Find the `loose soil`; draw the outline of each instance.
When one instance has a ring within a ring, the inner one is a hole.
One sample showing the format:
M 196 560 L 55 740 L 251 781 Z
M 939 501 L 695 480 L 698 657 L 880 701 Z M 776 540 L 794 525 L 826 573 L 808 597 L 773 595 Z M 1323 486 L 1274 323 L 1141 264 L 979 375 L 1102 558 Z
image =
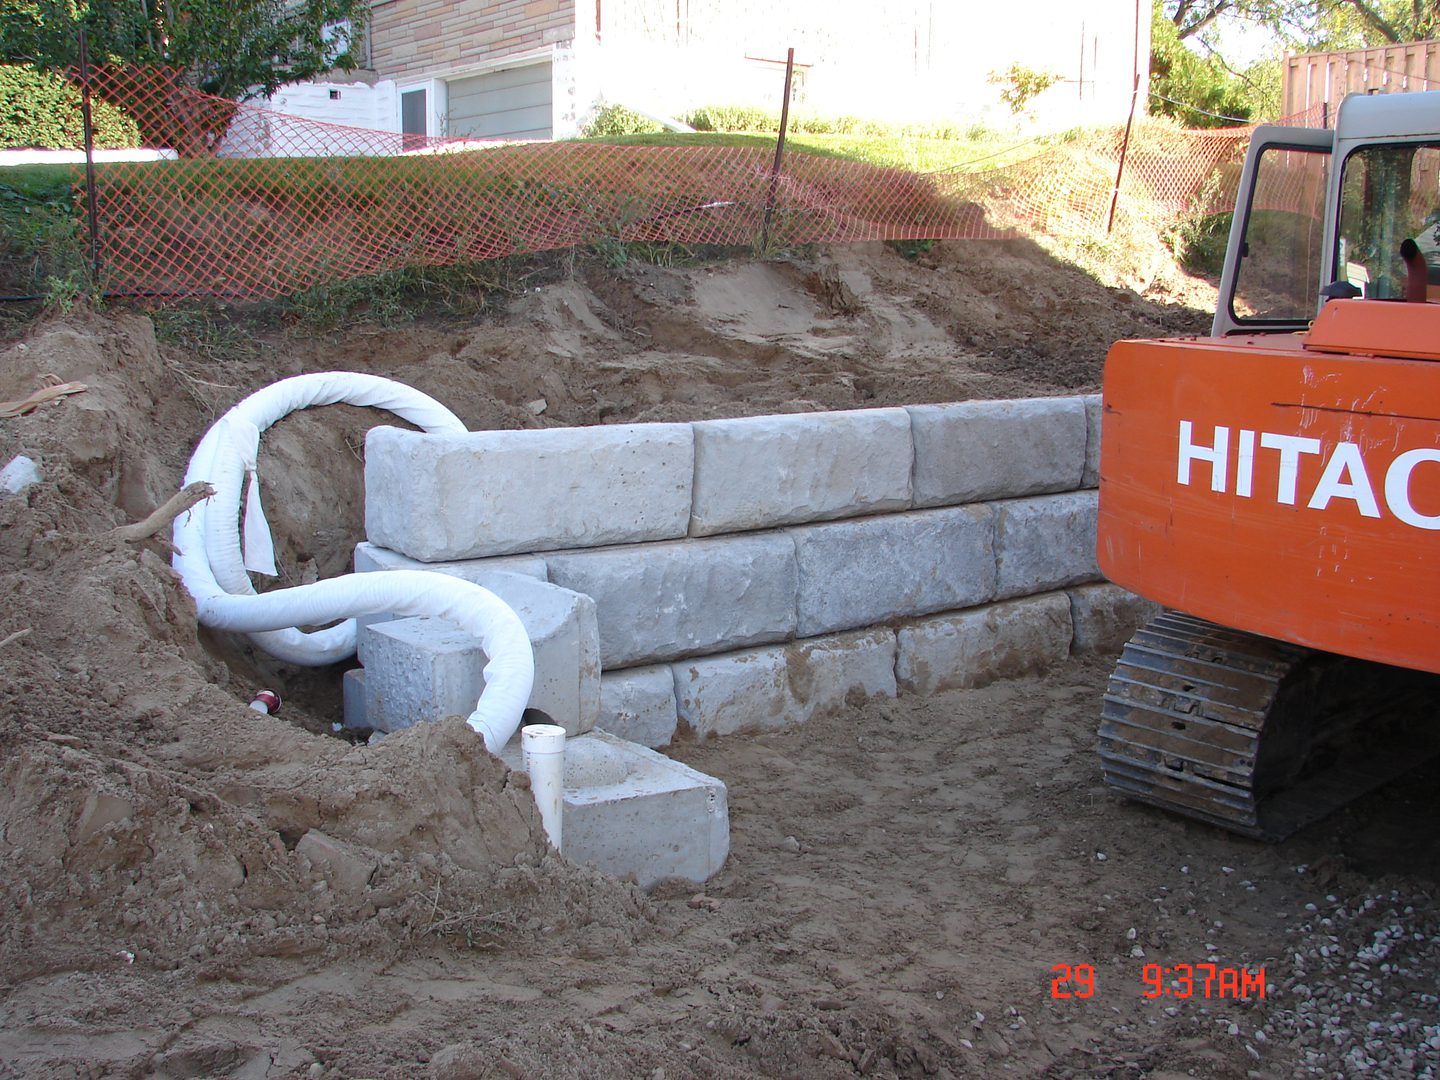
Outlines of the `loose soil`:
M 0 425 L 0 465 L 22 452 L 37 461 L 43 480 L 0 509 L 0 1077 L 552 1077 L 1291 1076 L 1316 1063 L 1298 999 L 1348 985 L 1348 968 L 1297 976 L 1296 956 L 1373 944 L 1358 914 L 1332 940 L 1321 917 L 1365 899 L 1434 937 L 1433 770 L 1370 797 L 1280 846 L 1263 846 L 1120 801 L 1103 789 L 1092 744 L 1109 661 L 1079 657 L 1044 674 L 931 697 L 862 702 L 788 732 L 681 741 L 665 751 L 728 784 L 733 842 L 727 866 L 704 887 L 664 884 L 648 893 L 549 853 L 528 790 L 456 718 L 357 747 L 337 736 L 339 671 L 298 672 L 199 627 L 162 541 L 123 542 L 109 531 L 152 510 L 179 486 L 188 455 L 210 421 L 242 395 L 291 373 L 339 368 L 387 374 L 445 401 L 472 428 L 592 424 L 1093 392 L 1111 340 L 1204 331 L 1207 287 L 1165 270 L 1146 275 L 1142 290 L 1100 283 L 1027 241 L 940 245 L 912 260 L 880 245 L 688 268 L 561 266 L 496 298 L 482 316 L 316 334 L 279 328 L 218 355 L 157 343 L 150 320 L 125 311 L 48 317 L 13 333 L 0 358 L 0 401 L 25 397 L 48 373 L 88 388 Z M 375 414 L 340 406 L 288 418 L 267 433 L 260 465 L 285 583 L 342 573 L 362 532 L 362 436 Z M 1435 969 L 1423 967 L 1350 1015 L 1383 1018 L 1417 1070 L 1436 1062 Z M 1145 964 L 1264 969 L 1266 998 L 1218 982 L 1188 998 L 1146 996 Z M 245 708 L 262 684 L 288 698 L 274 718 Z

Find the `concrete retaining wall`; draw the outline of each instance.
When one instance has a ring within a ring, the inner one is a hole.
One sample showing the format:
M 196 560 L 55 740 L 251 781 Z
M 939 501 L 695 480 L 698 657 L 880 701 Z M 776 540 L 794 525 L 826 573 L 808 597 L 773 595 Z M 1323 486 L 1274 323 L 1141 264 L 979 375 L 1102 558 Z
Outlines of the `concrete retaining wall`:
M 1118 649 L 1148 607 L 1100 580 L 1094 557 L 1099 399 L 1070 397 L 773 416 L 703 422 L 434 435 L 378 427 L 366 439 L 367 544 L 357 555 L 357 567 L 373 569 L 423 566 L 472 578 L 490 566 L 521 571 L 594 599 L 602 673 L 598 727 L 649 746 L 665 745 L 681 723 L 700 735 L 783 726 L 872 697 L 974 685 L 1047 666 L 1075 650 Z

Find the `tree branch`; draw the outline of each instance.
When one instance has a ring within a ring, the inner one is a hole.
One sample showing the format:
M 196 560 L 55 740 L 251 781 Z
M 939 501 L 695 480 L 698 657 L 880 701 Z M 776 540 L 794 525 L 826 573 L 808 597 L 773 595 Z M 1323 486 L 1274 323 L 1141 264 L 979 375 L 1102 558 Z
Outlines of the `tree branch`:
M 1365 0 L 1340 0 L 1340 2 L 1353 8 L 1363 21 L 1379 33 L 1388 41 L 1392 43 L 1399 43 L 1402 39 L 1402 35 L 1378 10 Z
M 208 482 L 198 481 L 187 486 L 172 496 L 162 505 L 140 522 L 118 527 L 111 534 L 124 541 L 136 541 L 149 538 L 171 524 L 175 519 L 198 503 L 215 494 L 214 488 Z

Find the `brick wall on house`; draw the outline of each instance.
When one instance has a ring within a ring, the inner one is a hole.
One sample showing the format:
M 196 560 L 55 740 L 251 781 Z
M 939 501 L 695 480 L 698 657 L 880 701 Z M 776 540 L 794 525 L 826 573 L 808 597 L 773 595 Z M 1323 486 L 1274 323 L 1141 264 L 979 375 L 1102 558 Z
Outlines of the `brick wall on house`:
M 402 80 L 411 77 L 440 75 L 527 54 L 548 46 L 571 42 L 576 34 L 576 0 L 503 0 L 487 3 L 480 0 L 375 0 L 372 7 L 371 39 L 373 67 L 381 77 Z

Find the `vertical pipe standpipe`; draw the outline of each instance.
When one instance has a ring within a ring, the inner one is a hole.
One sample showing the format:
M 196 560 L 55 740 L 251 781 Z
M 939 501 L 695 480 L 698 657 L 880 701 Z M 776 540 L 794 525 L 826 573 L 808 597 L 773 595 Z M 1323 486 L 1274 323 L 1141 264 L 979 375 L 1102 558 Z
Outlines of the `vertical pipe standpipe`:
M 531 724 L 521 729 L 523 755 L 531 786 L 547 837 L 557 852 L 562 851 L 562 827 L 566 728 L 550 724 Z

